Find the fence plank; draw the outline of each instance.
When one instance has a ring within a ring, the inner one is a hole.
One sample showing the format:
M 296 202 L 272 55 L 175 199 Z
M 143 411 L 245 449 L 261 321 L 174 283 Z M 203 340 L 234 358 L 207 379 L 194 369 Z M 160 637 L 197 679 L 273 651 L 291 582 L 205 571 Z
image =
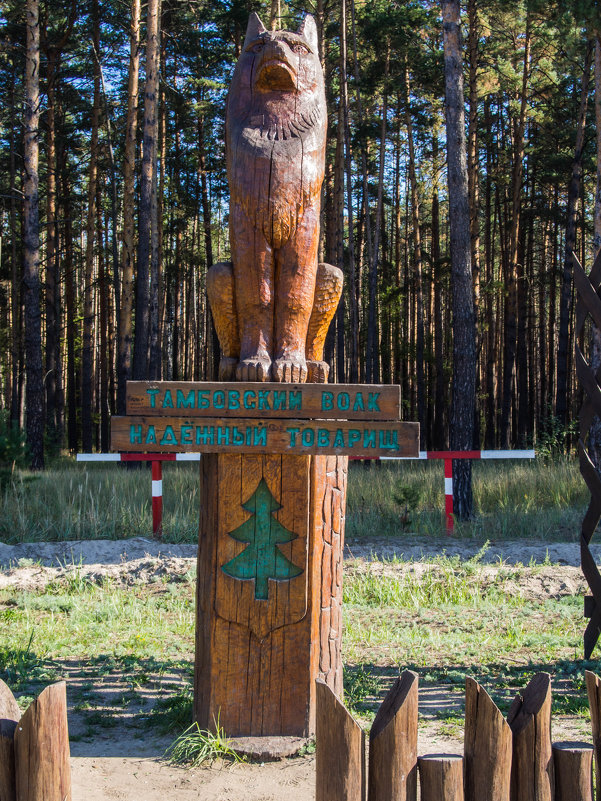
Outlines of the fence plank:
M 370 732 L 368 791 L 369 801 L 417 801 L 417 746 L 418 724 L 418 675 L 412 671 L 405 671 L 401 678 L 397 679 L 379 709 Z
M 601 800 L 601 680 L 594 672 L 586 670 L 585 675 L 589 705 L 591 714 L 591 721 L 596 770 L 596 797 Z
M 465 729 L 464 736 L 465 770 L 465 801 L 510 801 L 512 749 L 512 732 L 501 712 L 484 689 L 472 678 L 466 677 Z
M 418 765 L 421 791 L 420 795 L 421 801 L 463 801 L 464 797 L 463 782 L 463 759 L 460 755 L 442 754 L 430 754 L 418 758 Z
M 557 742 L 552 746 L 555 775 L 555 801 L 593 801 L 592 788 L 592 761 L 593 749 L 590 744 L 579 742 Z
M 365 749 L 364 734 L 360 727 L 327 685 L 320 679 L 316 679 L 316 801 L 365 801 Z
M 513 734 L 513 747 L 511 777 L 511 801 L 553 801 L 554 791 L 554 779 L 551 740 L 551 691 L 550 674 L 540 673 L 535 675 L 521 695 L 517 695 L 508 713 L 508 721 Z
M 59 682 L 44 689 L 37 700 L 33 701 L 21 719 L 15 731 L 16 801 L 71 801 L 71 781 L 66 702 L 66 682 Z
M 0 801 L 15 801 L 15 773 L 14 750 L 14 732 L 20 717 L 20 709 L 9 687 L 0 679 Z

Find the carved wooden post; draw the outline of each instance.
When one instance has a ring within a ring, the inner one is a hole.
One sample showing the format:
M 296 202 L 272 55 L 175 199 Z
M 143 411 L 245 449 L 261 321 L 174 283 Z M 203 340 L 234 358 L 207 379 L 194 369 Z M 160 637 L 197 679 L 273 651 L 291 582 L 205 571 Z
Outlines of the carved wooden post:
M 473 679 L 466 677 L 466 688 L 465 729 L 464 738 L 465 774 L 465 801 L 509 801 L 510 797 L 512 751 L 512 732 L 507 722 L 486 691 Z
M 400 387 L 390 386 L 259 383 L 127 382 L 127 410 L 135 415 L 111 420 L 112 449 L 139 451 L 202 451 L 200 486 L 201 510 L 198 562 L 195 717 L 203 728 L 221 725 L 229 736 L 308 735 L 314 728 L 314 679 L 321 676 L 337 694 L 342 690 L 341 643 L 342 560 L 348 455 L 417 455 L 419 424 L 399 422 Z
M 508 722 L 513 733 L 513 754 L 512 759 L 511 798 L 517 801 L 552 801 L 554 794 L 554 778 L 551 739 L 551 693 L 550 676 L 546 673 L 539 673 L 534 676 L 522 694 L 516 697 L 508 713 Z
M 592 764 L 593 748 L 589 743 L 575 742 L 555 742 L 552 747 L 555 775 L 555 801 L 593 801 Z
M 65 682 L 59 682 L 45 688 L 37 699 L 31 703 L 16 727 L 14 739 L 16 774 L 16 801 L 71 801 L 71 783 L 69 737 L 68 732 Z
M 421 791 L 421 801 L 464 801 L 463 776 L 463 759 L 460 755 L 446 754 L 430 754 L 418 758 L 418 763 Z
M 16 796 L 15 777 L 14 734 L 17 724 L 21 716 L 19 707 L 10 689 L 4 682 L 0 679 L 0 801 L 15 801 Z
M 195 681 L 195 716 L 202 727 L 212 727 L 217 719 L 228 735 L 308 735 L 314 728 L 314 682 L 319 675 L 340 695 L 343 688 L 340 641 L 342 590 L 342 557 L 347 456 L 205 455 L 201 461 L 201 496 L 205 501 L 201 513 L 198 567 L 197 655 Z M 263 525 L 269 532 L 263 545 L 257 541 Z M 261 575 L 257 578 L 257 564 L 262 558 Z
M 387 695 L 379 709 L 370 732 L 368 787 L 368 798 L 372 801 L 385 801 L 390 798 L 399 801 L 417 801 L 417 750 L 418 728 L 418 675 L 412 671 L 405 671 L 401 678 L 397 680 Z
M 342 556 L 348 455 L 418 455 L 419 425 L 400 422 L 400 388 L 326 384 L 330 367 L 322 360 L 325 338 L 342 292 L 342 270 L 318 261 L 320 195 L 324 172 L 327 111 L 315 21 L 308 15 L 297 31 L 268 31 L 253 12 L 229 92 L 226 123 L 232 261 L 211 266 L 207 280 L 207 292 L 222 351 L 220 384 L 128 382 L 126 418 L 112 418 L 111 447 L 116 450 L 206 452 L 201 461 L 195 688 L 195 718 L 203 729 L 221 726 L 229 737 L 311 734 L 315 725 L 315 678 L 320 677 L 339 695 L 342 689 L 341 640 Z
M 324 682 L 317 680 L 316 684 L 317 698 L 316 753 L 316 801 L 365 801 L 365 735 L 361 728 L 338 698 Z

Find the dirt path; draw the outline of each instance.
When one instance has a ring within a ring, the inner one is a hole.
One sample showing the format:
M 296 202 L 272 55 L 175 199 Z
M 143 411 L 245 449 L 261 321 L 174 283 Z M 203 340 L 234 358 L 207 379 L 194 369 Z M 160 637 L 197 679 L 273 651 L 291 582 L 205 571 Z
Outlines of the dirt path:
M 194 559 L 197 546 L 190 544 L 170 544 L 139 537 L 125 540 L 106 540 L 76 541 L 55 543 L 47 542 L 23 543 L 16 545 L 6 545 L 0 541 L 0 568 L 15 566 L 22 560 L 30 560 L 37 565 L 79 567 L 98 564 L 107 565 L 120 565 L 130 561 L 149 557 Z M 345 555 L 370 560 L 392 559 L 417 560 L 433 558 L 444 552 L 449 557 L 472 558 L 482 549 L 482 543 L 450 538 L 436 539 L 420 538 L 404 535 L 397 538 L 375 538 L 347 546 Z M 548 543 L 524 540 L 514 541 L 508 540 L 489 543 L 480 560 L 484 563 L 529 564 L 531 560 L 540 564 L 546 561 L 555 564 L 578 566 L 580 562 L 579 543 Z M 601 560 L 601 545 L 595 543 L 591 548 L 596 561 Z
M 137 727 L 126 721 L 109 731 L 99 730 L 91 740 L 76 738 L 72 745 L 73 801 L 115 799 L 123 801 L 157 801 L 177 797 L 178 801 L 267 801 L 291 797 L 298 801 L 313 801 L 315 760 L 312 755 L 272 763 L 232 765 L 221 764 L 190 770 L 171 765 L 161 758 L 172 737 L 154 738 L 150 729 Z M 64 543 L 33 543 L 14 546 L 0 545 L 0 589 L 42 590 L 48 582 L 67 578 L 74 573 L 96 582 L 107 576 L 124 585 L 165 580 L 179 581 L 194 574 L 196 547 L 189 545 L 164 545 L 141 538 L 124 541 L 99 541 Z M 555 543 L 549 544 L 523 541 L 492 543 L 481 558 L 480 576 L 492 583 L 505 570 L 505 580 L 515 572 L 515 590 L 526 597 L 549 598 L 583 594 L 586 586 L 579 567 L 579 552 L 577 544 Z M 445 569 L 431 559 L 444 551 L 448 557 L 472 558 L 480 550 L 480 544 L 456 540 L 420 541 L 404 537 L 397 540 L 386 539 L 363 542 L 347 549 L 345 572 L 418 575 L 429 570 Z M 428 685 L 420 690 L 420 754 L 435 752 L 462 752 L 462 732 L 459 726 L 442 728 L 436 714 L 440 709 L 460 709 L 463 694 L 461 688 Z M 554 739 L 591 739 L 581 720 L 564 716 L 554 727 Z M 76 736 L 81 725 L 76 711 L 70 708 L 70 732 Z

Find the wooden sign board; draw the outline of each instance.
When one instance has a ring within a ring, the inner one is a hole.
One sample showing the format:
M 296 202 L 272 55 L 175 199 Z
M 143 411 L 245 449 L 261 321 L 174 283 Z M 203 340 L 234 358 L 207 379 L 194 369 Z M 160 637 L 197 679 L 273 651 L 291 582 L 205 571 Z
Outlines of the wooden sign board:
M 411 422 L 343 421 L 331 420 L 275 419 L 269 420 L 214 418 L 197 419 L 185 417 L 127 417 L 112 417 L 111 424 L 111 450 L 123 452 L 181 452 L 185 451 L 205 453 L 254 453 L 322 455 L 333 454 L 361 457 L 400 456 L 419 456 L 419 424 Z
M 127 414 L 139 416 L 166 416 L 248 418 L 340 419 L 345 420 L 400 420 L 400 387 L 396 385 L 292 384 L 281 383 L 191 382 L 153 382 L 127 381 Z

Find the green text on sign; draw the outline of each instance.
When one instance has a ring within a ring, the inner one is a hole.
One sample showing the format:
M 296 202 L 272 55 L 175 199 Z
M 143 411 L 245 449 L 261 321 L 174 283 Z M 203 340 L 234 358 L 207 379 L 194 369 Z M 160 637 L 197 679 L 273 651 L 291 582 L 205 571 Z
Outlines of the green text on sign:
M 361 457 L 396 456 L 418 456 L 419 425 L 415 423 L 389 422 L 283 419 L 271 419 L 260 421 L 248 419 L 207 418 L 203 419 L 168 417 L 114 417 L 111 422 L 111 449 L 124 452 L 174 452 L 187 451 L 205 453 L 248 453 L 337 454 Z
M 342 385 L 262 383 L 172 382 L 127 382 L 127 415 L 161 416 L 180 415 L 199 417 L 220 416 L 254 418 L 277 418 L 294 416 L 300 418 L 395 420 L 400 420 L 400 387 L 392 385 Z

